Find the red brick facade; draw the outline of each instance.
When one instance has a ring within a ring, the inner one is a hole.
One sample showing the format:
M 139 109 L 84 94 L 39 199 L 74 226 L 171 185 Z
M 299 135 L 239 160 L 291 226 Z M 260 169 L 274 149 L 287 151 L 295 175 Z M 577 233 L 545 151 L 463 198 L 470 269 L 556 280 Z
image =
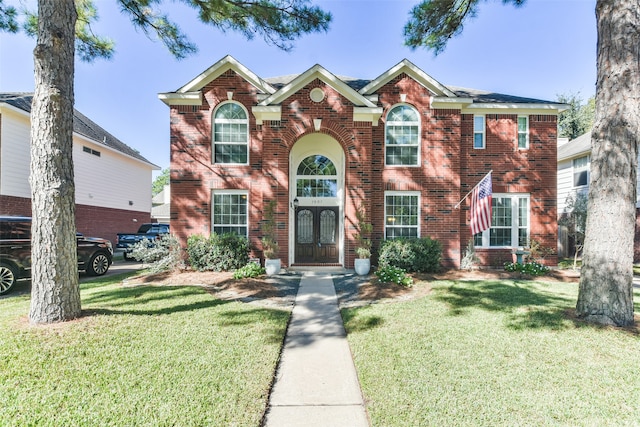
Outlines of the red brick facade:
M 99 237 L 107 239 L 111 241 L 115 248 L 117 233 L 135 233 L 141 223 L 150 222 L 150 212 L 141 212 L 84 205 L 76 205 L 76 229 L 88 237 Z M 31 201 L 27 198 L 8 196 L 0 196 L 0 214 L 6 215 L 27 216 L 31 216 Z
M 210 234 L 212 227 L 212 191 L 223 189 L 247 190 L 249 209 L 249 237 L 255 256 L 261 257 L 260 228 L 265 202 L 276 199 L 277 236 L 283 265 L 294 264 L 292 204 L 295 193 L 290 186 L 291 154 L 297 142 L 308 135 L 323 134 L 337 142 L 344 154 L 344 190 L 341 202 L 342 227 L 341 262 L 346 268 L 352 268 L 355 255 L 355 209 L 362 204 L 369 214 L 373 227 L 373 253 L 385 234 L 385 191 L 409 191 L 419 193 L 419 234 L 440 240 L 443 246 L 443 266 L 458 267 L 466 244 L 470 240 L 468 199 L 456 210 L 455 205 L 489 170 L 493 170 L 493 193 L 523 193 L 529 196 L 530 237 L 555 250 L 557 246 L 556 217 L 556 164 L 557 110 L 528 106 L 521 108 L 491 108 L 478 111 L 486 117 L 486 144 L 484 149 L 473 149 L 474 112 L 453 102 L 450 107 L 433 106 L 440 98 L 411 72 L 399 72 L 377 86 L 374 94 L 364 94 L 374 101 L 381 114 L 370 121 L 355 119 L 356 107 L 350 95 L 326 75 L 314 75 L 278 102 L 279 120 L 265 119 L 261 124 L 253 109 L 266 95 L 236 67 L 231 66 L 198 89 L 202 99 L 195 105 L 178 105 L 169 101 L 171 130 L 171 229 L 184 243 L 191 234 Z M 233 102 L 241 103 L 249 113 L 249 165 L 214 164 L 212 148 L 212 119 L 215 108 L 231 96 Z M 385 123 L 388 111 L 399 104 L 411 105 L 420 115 L 419 164 L 413 167 L 385 166 Z M 512 258 L 512 247 L 476 249 L 484 265 L 499 265 Z M 517 117 L 525 115 L 529 120 L 529 149 L 518 149 Z M 310 95 L 313 88 L 321 88 L 325 95 L 321 102 L 313 102 Z

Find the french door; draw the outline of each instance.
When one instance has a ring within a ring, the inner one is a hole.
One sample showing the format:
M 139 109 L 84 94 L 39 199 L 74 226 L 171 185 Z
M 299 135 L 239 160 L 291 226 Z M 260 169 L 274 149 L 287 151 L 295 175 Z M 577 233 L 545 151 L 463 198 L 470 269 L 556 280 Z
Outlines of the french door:
M 299 207 L 296 212 L 295 221 L 295 263 L 337 263 L 339 260 L 339 253 L 338 230 L 339 223 L 338 214 L 338 207 Z

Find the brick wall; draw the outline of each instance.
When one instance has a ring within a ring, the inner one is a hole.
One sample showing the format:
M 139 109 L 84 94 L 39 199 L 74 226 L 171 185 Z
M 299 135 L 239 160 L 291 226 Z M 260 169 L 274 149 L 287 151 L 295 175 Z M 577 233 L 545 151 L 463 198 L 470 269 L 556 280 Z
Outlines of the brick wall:
M 116 242 L 116 233 L 135 233 L 141 223 L 150 222 L 150 213 L 140 212 L 83 205 L 76 205 L 76 230 L 88 237 L 99 237 L 109 239 L 115 246 Z M 0 196 L 0 214 L 8 215 L 31 216 L 31 206 L 30 199 L 10 196 Z
M 522 192 L 530 194 L 531 236 L 545 246 L 556 248 L 556 116 L 529 115 L 530 149 L 517 149 L 517 114 L 486 114 L 486 150 L 473 150 L 473 115 L 461 114 L 460 110 L 432 109 L 430 95 L 423 86 L 402 73 L 378 90 L 378 105 L 385 109 L 378 125 L 353 121 L 353 104 L 341 94 L 318 78 L 281 102 L 281 120 L 257 124 L 250 108 L 258 103 L 256 89 L 230 69 L 202 89 L 204 102 L 201 106 L 172 106 L 170 111 L 171 131 L 171 229 L 185 244 L 189 234 L 209 234 L 211 228 L 211 191 L 217 189 L 241 189 L 249 191 L 249 234 L 254 256 L 261 256 L 260 237 L 263 205 L 270 200 L 276 200 L 277 235 L 283 265 L 289 265 L 289 157 L 292 146 L 302 137 L 315 132 L 313 119 L 322 118 L 319 132 L 329 135 L 341 145 L 346 157 L 344 214 L 345 234 L 344 249 L 345 267 L 353 267 L 355 242 L 353 238 L 356 208 L 362 203 L 370 213 L 375 249 L 384 237 L 384 191 L 416 191 L 420 193 L 420 235 L 437 239 L 443 243 L 443 262 L 446 266 L 457 267 L 467 242 L 471 238 L 468 225 L 469 203 L 465 203 L 457 210 L 454 206 L 489 170 L 494 169 L 494 192 Z M 232 99 L 243 104 L 248 111 L 250 130 L 250 164 L 245 166 L 228 166 L 212 164 L 211 129 L 212 114 L 218 103 L 228 100 L 228 92 L 233 92 Z M 385 121 L 387 112 L 404 98 L 419 111 L 421 123 L 420 167 L 385 167 Z M 510 250 L 479 250 L 485 264 L 499 264 L 512 257 Z M 321 87 L 326 93 L 324 102 L 313 103 L 308 95 L 314 87 Z

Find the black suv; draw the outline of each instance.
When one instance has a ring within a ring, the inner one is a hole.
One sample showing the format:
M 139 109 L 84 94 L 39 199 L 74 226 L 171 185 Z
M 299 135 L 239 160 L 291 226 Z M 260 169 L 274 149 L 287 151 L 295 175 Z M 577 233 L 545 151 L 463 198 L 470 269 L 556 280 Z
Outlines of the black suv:
M 0 294 L 8 292 L 18 279 L 29 277 L 31 270 L 31 217 L 0 216 Z M 78 232 L 77 238 L 78 270 L 84 270 L 88 274 L 97 276 L 105 274 L 112 262 L 113 252 L 111 241 L 105 239 L 85 237 Z

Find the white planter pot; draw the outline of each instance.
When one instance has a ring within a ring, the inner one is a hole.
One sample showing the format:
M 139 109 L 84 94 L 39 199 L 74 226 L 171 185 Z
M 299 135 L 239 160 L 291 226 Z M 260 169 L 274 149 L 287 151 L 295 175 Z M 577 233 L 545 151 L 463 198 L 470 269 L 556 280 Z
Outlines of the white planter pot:
M 367 259 L 363 259 L 357 258 L 356 260 L 355 258 L 354 266 L 355 270 L 358 275 L 366 275 L 369 273 L 370 269 L 370 259 L 366 258 Z
M 272 275 L 277 274 L 280 272 L 281 268 L 281 260 L 279 259 L 265 259 L 265 266 L 266 274 L 268 275 Z

